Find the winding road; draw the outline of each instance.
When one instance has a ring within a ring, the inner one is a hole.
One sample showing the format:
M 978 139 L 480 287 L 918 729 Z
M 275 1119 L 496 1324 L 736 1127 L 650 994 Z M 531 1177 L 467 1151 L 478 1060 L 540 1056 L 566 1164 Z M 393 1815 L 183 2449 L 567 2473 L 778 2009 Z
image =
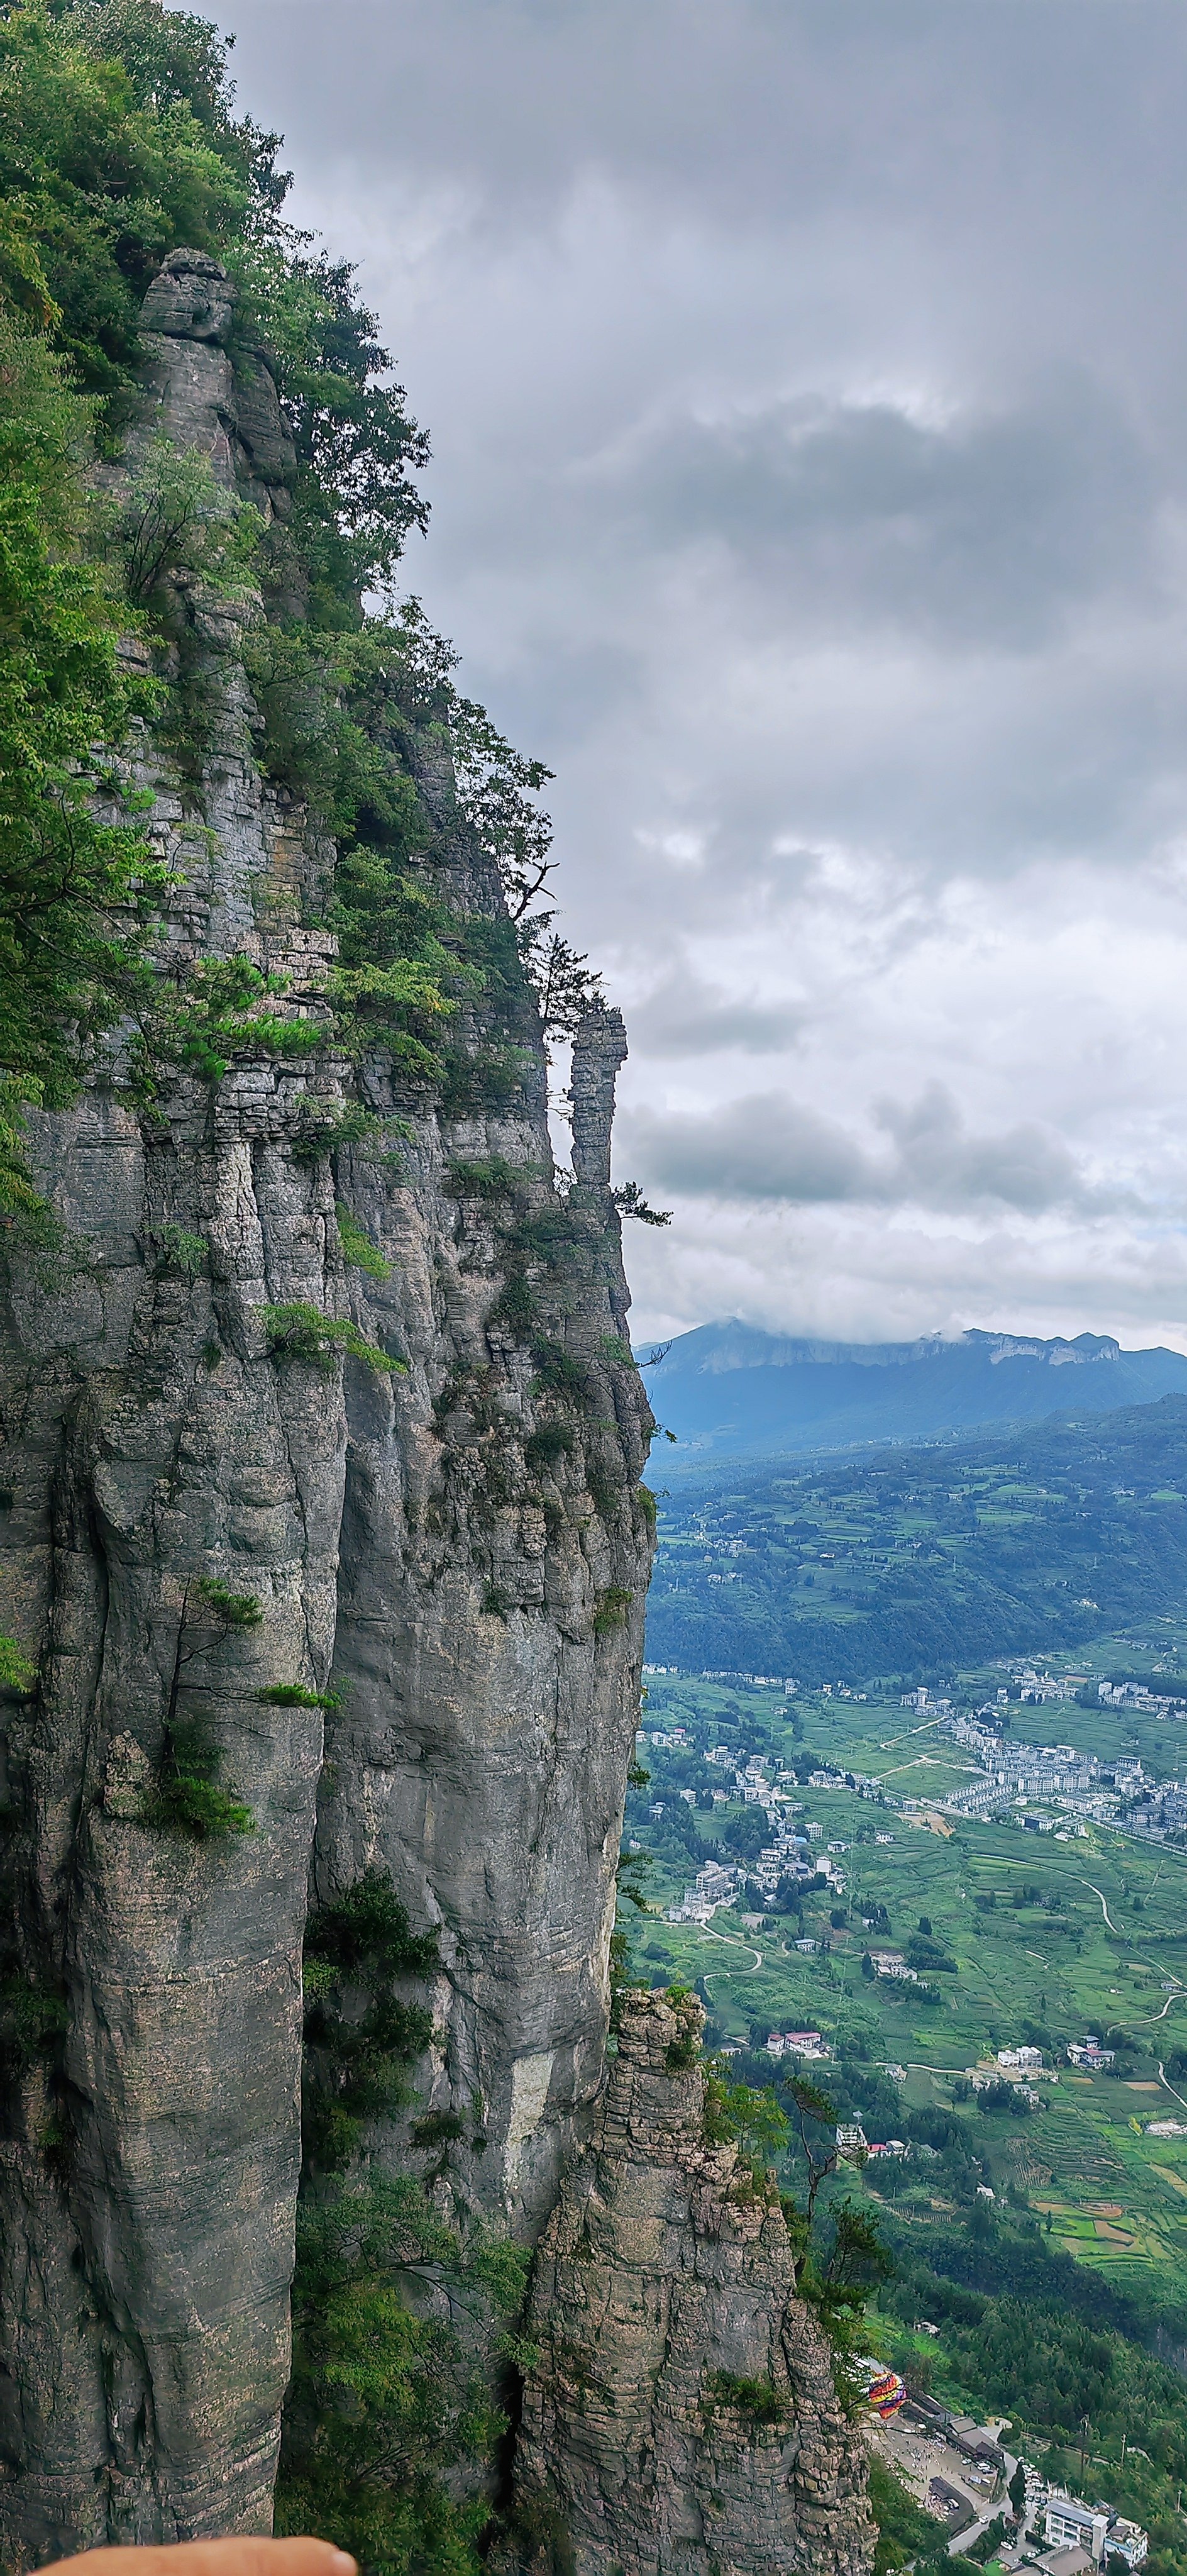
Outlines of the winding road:
M 1187 2001 L 1187 1990 L 1181 1989 L 1169 1995 L 1160 2011 L 1153 2015 L 1140 2018 L 1148 2024 L 1162 2020 L 1176 2002 Z
M 1106 1899 L 1103 1891 L 1096 1887 L 1094 1883 L 1081 1876 L 1080 1883 L 1088 1886 L 1101 1902 L 1104 1919 L 1109 1929 L 1119 1938 L 1127 1938 L 1120 1931 L 1110 1916 Z
M 703 1927 L 705 1937 L 719 1941 L 725 1946 L 736 1946 L 750 1949 L 751 1945 L 733 1937 L 714 1932 L 707 1927 Z M 763 1963 L 763 1952 L 754 1948 L 753 1957 L 752 1973 L 757 1973 Z

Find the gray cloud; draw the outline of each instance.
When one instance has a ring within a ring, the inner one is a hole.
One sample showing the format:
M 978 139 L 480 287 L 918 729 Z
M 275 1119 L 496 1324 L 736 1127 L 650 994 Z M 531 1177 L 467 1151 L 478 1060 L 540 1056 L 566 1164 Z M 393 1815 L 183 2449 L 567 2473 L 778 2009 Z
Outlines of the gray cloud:
M 769 1200 L 813 1207 L 838 1202 L 939 1207 L 951 1213 L 987 1201 L 1030 1215 L 1062 1207 L 1102 1209 L 1112 1201 L 1086 1185 L 1074 1158 L 1061 1142 L 1029 1122 L 994 1137 L 968 1134 L 951 1094 L 935 1081 L 911 1108 L 880 1103 L 876 1119 L 898 1149 L 888 1156 L 868 1152 L 838 1123 L 780 1092 L 747 1095 L 708 1112 L 634 1110 L 625 1123 L 622 1147 L 648 1180 L 672 1191 L 727 1200 Z
M 910 1108 L 884 1101 L 877 1106 L 878 1123 L 892 1136 L 898 1149 L 889 1195 L 949 1207 L 989 1198 L 1027 1214 L 1062 1206 L 1103 1206 L 1105 1197 L 1086 1186 L 1074 1157 L 1064 1143 L 1032 1122 L 1022 1122 L 996 1137 L 968 1134 L 950 1090 L 934 1079 Z
M 674 971 L 632 1008 L 631 1016 L 633 1039 L 641 1053 L 650 1058 L 684 1057 L 733 1051 L 748 1055 L 780 1054 L 793 1044 L 804 1015 L 792 1002 L 769 1006 L 748 995 L 733 996 L 687 971 Z
M 646 441 L 639 456 L 607 467 L 605 481 L 620 507 L 629 507 L 639 543 L 680 546 L 709 539 L 730 550 L 750 579 L 778 595 L 798 630 L 810 625 L 818 639 L 888 623 L 974 646 L 1033 652 L 1073 610 L 1104 590 L 1141 588 L 1149 579 L 1157 489 L 1150 462 L 1122 409 L 1082 375 L 1040 389 L 1025 409 L 967 414 L 941 426 L 916 421 L 888 403 L 832 402 L 805 396 L 761 414 L 711 424 L 685 420 Z
M 726 1199 L 772 1199 L 809 1204 L 858 1199 L 873 1195 L 874 1168 L 850 1138 L 834 1123 L 776 1091 L 737 1100 L 706 1113 L 634 1111 L 624 1122 L 620 1158 L 637 1165 L 646 1177 L 669 1190 Z
M 512 736 L 551 764 L 565 931 L 636 1004 L 622 1158 L 684 1200 L 679 1224 L 631 1245 L 648 1329 L 735 1308 L 796 1330 L 913 1331 L 971 1321 L 1078 1331 L 1147 1316 L 1180 1339 L 1187 1168 L 1178 1103 L 1187 908 L 1187 314 L 1180 274 L 1187 219 L 1187 16 L 1180 0 L 845 0 L 713 0 L 337 0 L 223 0 L 247 107 L 285 132 L 299 182 L 293 210 L 360 270 L 432 445 L 430 541 L 410 554 L 407 584 L 463 650 L 462 680 Z M 779 1086 L 749 1096 L 755 1060 L 794 1049 L 794 1101 Z

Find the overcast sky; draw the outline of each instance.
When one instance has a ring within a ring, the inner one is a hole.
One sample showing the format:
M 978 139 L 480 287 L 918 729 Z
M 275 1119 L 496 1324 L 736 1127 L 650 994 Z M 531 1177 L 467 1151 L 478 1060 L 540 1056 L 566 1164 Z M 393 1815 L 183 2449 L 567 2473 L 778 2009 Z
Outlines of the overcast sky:
M 335 0 L 227 0 L 242 104 L 285 131 L 298 215 L 360 269 L 432 448 L 430 537 L 408 553 L 406 582 L 463 652 L 462 684 L 551 768 L 566 931 L 604 972 L 629 1021 L 616 1168 L 676 1211 L 670 1231 L 628 1230 L 638 1333 L 671 1332 L 730 1313 L 789 1331 L 874 1340 L 981 1325 L 1187 1344 L 1187 150 L 1187 11 L 1179 0 Z

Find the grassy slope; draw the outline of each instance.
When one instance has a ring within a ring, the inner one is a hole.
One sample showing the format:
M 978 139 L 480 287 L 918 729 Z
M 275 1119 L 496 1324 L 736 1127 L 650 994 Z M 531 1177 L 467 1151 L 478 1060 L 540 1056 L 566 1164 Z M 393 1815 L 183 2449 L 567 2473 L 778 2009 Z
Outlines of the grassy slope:
M 649 1607 L 649 1649 L 656 1660 L 689 1668 L 794 1672 L 803 1679 L 861 1681 L 871 1674 L 934 1678 L 1000 1654 L 1076 1648 L 1126 1622 L 1151 1623 L 1187 1610 L 1187 1399 L 1175 1397 L 1081 1422 L 1065 1420 L 964 1442 L 883 1451 L 856 1465 L 734 1469 L 662 1498 L 661 1550 Z

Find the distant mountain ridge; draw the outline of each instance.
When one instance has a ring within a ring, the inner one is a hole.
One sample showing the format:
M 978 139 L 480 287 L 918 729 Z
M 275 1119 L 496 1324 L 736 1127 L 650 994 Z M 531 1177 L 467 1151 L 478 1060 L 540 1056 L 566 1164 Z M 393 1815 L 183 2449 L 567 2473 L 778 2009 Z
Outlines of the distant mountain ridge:
M 924 1439 L 1076 1411 L 1101 1413 L 1187 1391 L 1187 1355 L 1164 1348 L 1125 1352 L 1114 1337 L 1084 1334 L 1070 1340 L 969 1329 L 956 1340 L 933 1336 L 905 1343 L 851 1344 L 774 1335 L 736 1320 L 701 1327 L 678 1338 L 648 1376 L 648 1388 L 660 1422 L 675 1434 L 680 1447 L 664 1461 L 668 1472 L 727 1461 L 841 1450 L 888 1440 Z M 657 1346 L 642 1345 L 644 1362 Z

